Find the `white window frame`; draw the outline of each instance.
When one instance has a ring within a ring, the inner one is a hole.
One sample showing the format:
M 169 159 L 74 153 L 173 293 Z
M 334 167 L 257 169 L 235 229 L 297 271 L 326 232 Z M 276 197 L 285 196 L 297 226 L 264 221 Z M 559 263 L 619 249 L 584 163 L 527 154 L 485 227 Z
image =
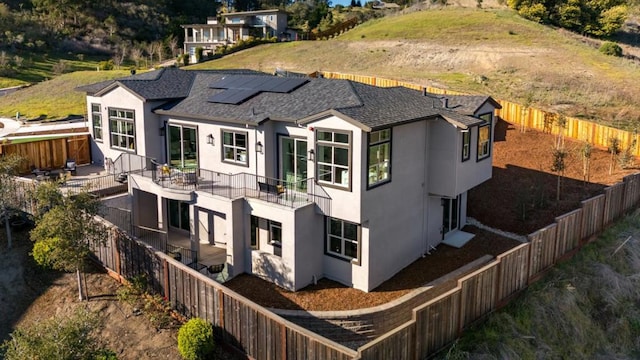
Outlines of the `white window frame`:
M 279 222 L 268 220 L 269 236 L 269 244 L 273 246 L 280 247 L 282 246 L 282 224 Z M 274 239 L 274 232 L 277 228 L 279 231 L 280 239 Z
M 222 161 L 227 163 L 231 163 L 245 166 L 249 167 L 249 140 L 248 133 L 244 131 L 221 129 L 222 157 Z M 236 136 L 244 136 L 245 143 L 244 147 L 237 144 L 237 140 Z M 225 144 L 225 134 L 231 134 L 232 144 Z M 227 150 L 230 150 L 234 158 L 227 158 Z
M 492 113 L 480 114 L 479 118 L 485 121 L 485 123 L 479 126 L 478 129 L 477 139 L 478 143 L 477 150 L 477 162 L 490 157 L 491 151 L 492 125 L 493 115 Z M 486 128 L 487 134 L 487 138 L 481 142 L 481 134 Z
M 101 104 L 91 103 L 91 114 L 93 134 L 94 140 L 101 142 L 103 141 L 103 128 L 101 108 Z
M 360 265 L 361 249 L 361 228 L 358 224 L 336 218 L 326 217 L 325 253 L 330 256 L 349 261 L 356 265 Z M 345 237 L 345 224 L 356 226 L 356 233 L 355 235 L 356 239 L 352 239 Z M 356 244 L 356 256 L 354 257 L 347 255 L 345 250 L 347 244 Z M 331 225 L 332 221 L 340 222 L 340 234 L 333 234 Z M 331 240 L 333 239 L 340 241 L 340 253 L 331 248 Z
M 466 161 L 470 159 L 471 145 L 471 136 L 470 129 L 466 129 L 468 130 L 462 132 L 462 162 Z
M 333 187 L 350 190 L 351 186 L 351 170 L 352 164 L 351 160 L 352 154 L 351 146 L 352 140 L 352 133 L 349 131 L 343 131 L 327 129 L 316 129 L 316 148 L 315 152 L 316 166 L 316 178 L 318 183 Z M 335 159 L 336 149 L 342 149 L 347 151 L 347 165 L 339 164 L 335 164 Z M 320 155 L 323 152 L 319 151 L 321 147 L 330 149 L 331 157 L 330 162 L 324 162 Z M 330 134 L 330 140 L 319 139 L 320 133 Z M 347 142 L 337 141 L 338 135 L 347 136 Z M 342 171 L 342 181 L 338 182 L 337 171 Z M 325 173 L 321 172 L 321 167 L 327 167 L 331 170 Z M 330 174 L 330 180 L 326 180 L 322 179 L 324 174 Z
M 109 116 L 109 128 L 111 144 L 111 148 L 132 152 L 136 152 L 136 140 L 135 117 L 135 111 L 130 109 L 108 108 Z M 119 140 L 121 138 L 126 139 L 126 146 L 124 147 L 120 146 L 120 141 L 114 141 L 114 137 Z M 127 133 L 127 125 L 131 125 L 132 134 Z
M 368 189 L 387 183 L 391 181 L 392 132 L 392 128 L 389 128 L 371 132 L 368 137 L 367 160 L 368 167 L 367 168 L 367 187 Z M 372 159 L 371 154 L 371 149 L 375 147 L 382 149 L 386 143 L 388 150 L 388 157 L 386 160 L 378 158 L 376 159 Z M 385 178 L 380 178 L 381 173 L 387 174 Z M 387 137 L 383 138 L 381 137 L 387 132 Z

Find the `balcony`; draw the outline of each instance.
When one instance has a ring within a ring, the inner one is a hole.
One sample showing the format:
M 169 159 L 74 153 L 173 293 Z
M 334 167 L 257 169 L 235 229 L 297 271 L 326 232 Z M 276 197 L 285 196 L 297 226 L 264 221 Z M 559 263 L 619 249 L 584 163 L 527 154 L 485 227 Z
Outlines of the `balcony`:
M 114 168 L 117 173 L 125 173 L 138 175 L 150 179 L 161 188 L 184 191 L 196 191 L 224 197 L 229 199 L 244 198 L 253 198 L 293 208 L 298 208 L 315 202 L 323 214 L 330 215 L 331 211 L 331 198 L 321 186 L 316 183 L 314 178 L 310 178 L 293 182 L 246 173 L 227 174 L 201 168 L 177 167 L 157 163 L 154 159 L 132 154 L 122 154 L 114 163 Z

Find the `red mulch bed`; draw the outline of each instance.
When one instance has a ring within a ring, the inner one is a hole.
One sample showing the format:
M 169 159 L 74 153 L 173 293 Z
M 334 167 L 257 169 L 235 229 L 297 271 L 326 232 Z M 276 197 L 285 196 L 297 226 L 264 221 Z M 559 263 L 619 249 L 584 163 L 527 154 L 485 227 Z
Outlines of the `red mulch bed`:
M 552 223 L 556 217 L 579 207 L 580 201 L 602 192 L 604 187 L 622 180 L 623 176 L 633 173 L 638 169 L 622 170 L 618 167 L 609 175 L 610 154 L 604 150 L 594 150 L 590 160 L 591 166 L 589 182 L 583 180 L 583 165 L 579 153 L 582 142 L 565 139 L 566 147 L 569 151 L 566 171 L 562 181 L 561 200 L 556 202 L 557 175 L 551 172 L 554 136 L 532 130 L 522 133 L 511 125 L 501 121 L 496 125 L 492 179 L 469 191 L 468 215 L 491 227 L 525 235 Z M 346 287 L 330 280 L 322 279 L 314 286 L 310 286 L 297 292 L 290 292 L 277 287 L 271 283 L 250 275 L 241 275 L 224 284 L 232 289 L 266 307 L 285 309 L 302 309 L 312 311 L 347 310 L 371 307 L 386 303 L 404 295 L 420 286 L 439 278 L 487 254 L 497 255 L 521 243 L 467 225 L 463 230 L 477 234 L 474 238 L 459 250 L 442 244 L 431 255 L 421 258 L 369 293 Z M 436 296 L 455 284 L 451 281 L 433 290 L 432 296 Z

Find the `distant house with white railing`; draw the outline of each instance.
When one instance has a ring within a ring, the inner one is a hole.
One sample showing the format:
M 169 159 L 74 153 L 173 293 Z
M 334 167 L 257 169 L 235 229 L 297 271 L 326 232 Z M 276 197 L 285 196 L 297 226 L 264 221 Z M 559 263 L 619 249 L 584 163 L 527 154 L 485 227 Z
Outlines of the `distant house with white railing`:
M 173 67 L 79 88 L 87 93 L 87 110 L 92 120 L 93 161 L 127 174 L 135 227 L 184 236 L 195 254 L 210 248 L 222 249 L 229 278 L 242 273 L 255 274 L 290 290 L 298 290 L 324 277 L 366 291 L 370 291 L 442 242 L 467 240 L 473 236 L 460 230 L 465 225 L 468 190 L 491 178 L 495 100 L 486 96 L 439 96 L 402 87 L 382 88 L 345 80 L 298 77 L 281 77 L 250 71 L 185 71 Z
M 180 26 L 185 30 L 184 53 L 189 54 L 192 64 L 196 61 L 195 54 L 196 48 L 201 47 L 205 53 L 215 52 L 216 47 L 235 44 L 240 40 L 246 40 L 250 38 L 276 38 L 281 41 L 286 40 L 291 40 L 293 33 L 287 30 L 288 15 L 284 10 L 274 9 L 243 12 L 222 13 L 217 17 L 209 17 L 206 24 L 190 24 Z

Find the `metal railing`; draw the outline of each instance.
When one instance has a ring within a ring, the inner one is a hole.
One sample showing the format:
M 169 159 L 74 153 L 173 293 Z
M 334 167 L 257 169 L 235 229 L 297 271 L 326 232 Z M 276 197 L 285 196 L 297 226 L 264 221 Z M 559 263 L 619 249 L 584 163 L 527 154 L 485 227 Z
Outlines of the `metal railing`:
M 331 199 L 323 187 L 317 184 L 314 178 L 310 178 L 297 181 L 289 181 L 246 173 L 229 174 L 195 167 L 177 167 L 158 163 L 155 159 L 133 154 L 123 154 L 114 161 L 113 167 L 117 173 L 125 169 L 130 169 L 128 173 L 136 174 L 146 178 L 150 178 L 155 183 L 164 188 L 188 191 L 199 191 L 231 199 L 242 198 L 254 198 L 294 208 L 306 205 L 310 203 L 315 203 L 321 212 L 327 215 L 331 214 Z
M 186 265 L 189 265 L 197 263 L 198 256 L 196 251 L 171 244 L 168 239 L 169 237 L 167 232 L 163 230 L 144 227 L 142 226 L 133 226 L 133 238 L 138 240 L 157 250 L 167 254 Z

